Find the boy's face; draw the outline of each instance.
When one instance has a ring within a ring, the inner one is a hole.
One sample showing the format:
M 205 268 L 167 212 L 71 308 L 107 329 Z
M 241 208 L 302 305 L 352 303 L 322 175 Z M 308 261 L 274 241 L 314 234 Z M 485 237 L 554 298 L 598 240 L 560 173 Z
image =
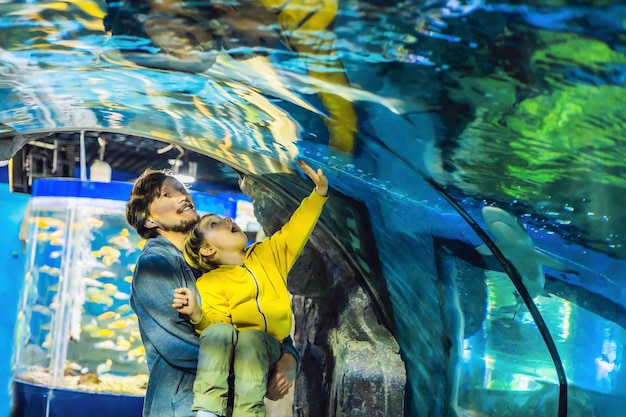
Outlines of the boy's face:
M 248 242 L 247 236 L 232 219 L 211 214 L 203 217 L 199 226 L 204 237 L 205 244 L 214 249 L 219 253 L 220 251 L 229 252 L 234 252 L 243 251 Z
M 152 202 L 149 207 L 150 216 L 147 222 L 147 227 L 158 227 L 162 230 L 167 231 L 186 233 L 189 229 L 199 218 L 192 199 L 185 188 L 180 182 L 173 178 L 167 178 L 163 183 L 160 192 Z

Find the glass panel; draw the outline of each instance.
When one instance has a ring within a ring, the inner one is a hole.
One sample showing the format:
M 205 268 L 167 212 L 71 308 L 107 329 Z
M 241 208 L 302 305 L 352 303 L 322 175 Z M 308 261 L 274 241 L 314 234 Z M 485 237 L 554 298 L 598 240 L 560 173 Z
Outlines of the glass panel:
M 132 269 L 143 242 L 133 230 L 128 229 L 125 219 L 125 203 L 121 201 L 67 197 L 33 197 L 30 203 L 28 261 L 23 297 L 16 334 L 15 379 L 53 387 L 69 388 L 87 391 L 120 393 L 143 395 L 147 379 L 147 372 L 143 348 L 137 327 L 136 317 L 128 304 Z
M 62 179 L 38 179 L 35 183 L 27 217 L 28 227 L 27 263 L 15 336 L 14 359 L 14 380 L 45 387 L 97 393 L 143 396 L 147 382 L 147 369 L 136 317 L 129 304 L 133 267 L 145 241 L 127 224 L 125 216 L 126 202 L 132 183 L 93 183 Z M 247 197 L 236 193 L 210 194 L 192 192 L 199 213 L 212 212 L 236 218 L 238 207 L 250 208 Z M 242 216 L 247 215 L 252 224 L 252 217 L 242 209 Z M 64 413 L 63 404 L 56 412 Z M 36 401 L 28 406 L 37 406 Z

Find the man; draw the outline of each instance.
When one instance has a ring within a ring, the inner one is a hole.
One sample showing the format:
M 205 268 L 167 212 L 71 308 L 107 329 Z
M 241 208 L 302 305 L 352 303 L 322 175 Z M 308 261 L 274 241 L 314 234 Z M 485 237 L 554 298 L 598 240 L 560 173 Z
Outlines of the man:
M 188 318 L 172 309 L 171 298 L 175 288 L 186 287 L 196 292 L 195 281 L 199 273 L 188 266 L 181 253 L 186 232 L 199 218 L 191 196 L 183 184 L 164 171 L 147 170 L 137 180 L 132 190 L 126 210 L 127 221 L 147 242 L 137 261 L 133 277 L 130 303 L 138 318 L 140 332 L 145 349 L 149 373 L 149 380 L 142 413 L 146 417 L 192 417 L 193 387 L 197 364 L 199 344 L 198 336 Z M 266 396 L 273 401 L 285 397 L 295 378 L 295 373 L 299 359 L 299 355 L 289 336 L 282 344 L 282 356 L 271 373 Z

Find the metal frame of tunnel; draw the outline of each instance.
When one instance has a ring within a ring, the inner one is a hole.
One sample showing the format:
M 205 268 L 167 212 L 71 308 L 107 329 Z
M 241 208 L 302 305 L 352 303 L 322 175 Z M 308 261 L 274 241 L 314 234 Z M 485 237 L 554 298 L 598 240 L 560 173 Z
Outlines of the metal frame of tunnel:
M 502 253 L 492 240 L 486 233 L 455 199 L 451 197 L 445 189 L 431 178 L 422 173 L 421 174 L 424 180 L 436 190 L 462 217 L 487 246 L 499 262 L 503 267 L 505 272 L 509 277 L 530 312 L 547 347 L 556 369 L 559 385 L 558 417 L 567 417 L 567 407 L 568 389 L 566 376 L 561 358 L 553 338 L 542 316 L 528 291 L 522 282 L 522 278 L 518 271 Z

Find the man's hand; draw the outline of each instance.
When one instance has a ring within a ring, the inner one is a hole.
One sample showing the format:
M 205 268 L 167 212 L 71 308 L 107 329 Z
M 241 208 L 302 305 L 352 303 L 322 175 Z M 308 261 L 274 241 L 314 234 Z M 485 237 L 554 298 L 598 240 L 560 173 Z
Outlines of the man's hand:
M 295 379 L 297 366 L 297 362 L 293 355 L 289 353 L 283 353 L 281 357 L 270 370 L 268 381 L 266 396 L 269 399 L 275 401 L 282 399 L 289 391 Z

